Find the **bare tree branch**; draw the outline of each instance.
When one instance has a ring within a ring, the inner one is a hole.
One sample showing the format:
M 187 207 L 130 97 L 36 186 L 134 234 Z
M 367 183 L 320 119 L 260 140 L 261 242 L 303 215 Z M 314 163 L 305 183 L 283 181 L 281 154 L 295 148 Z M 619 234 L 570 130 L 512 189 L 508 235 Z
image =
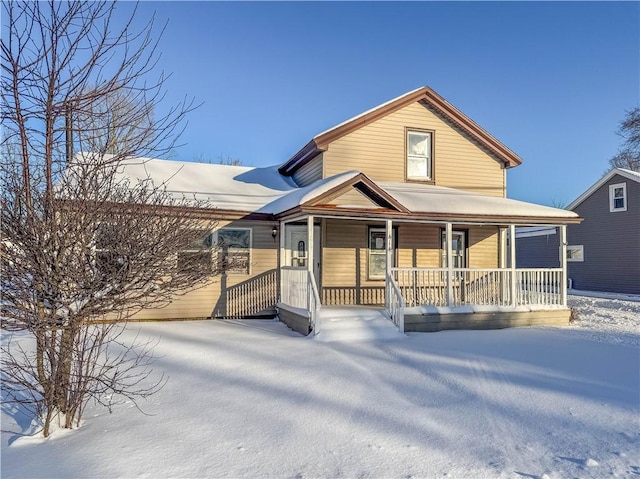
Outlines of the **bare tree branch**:
M 611 167 L 623 168 L 635 171 L 640 171 L 640 107 L 636 107 L 627 113 L 626 117 L 621 123 L 617 133 L 625 140 L 618 153 L 609 161 Z
M 164 97 L 166 76 L 151 77 L 157 64 L 158 37 L 153 18 L 137 32 L 134 28 L 135 5 L 110 2 L 2 2 L 5 35 L 2 39 L 2 158 L 0 162 L 0 196 L 1 327 L 28 337 L 34 342 L 31 350 L 11 341 L 2 349 L 3 401 L 16 401 L 41 417 L 45 437 L 56 422 L 67 428 L 77 425 L 90 398 L 110 408 L 117 395 L 134 401 L 157 391 L 165 379 L 151 377 L 152 344 L 121 342 L 122 323 L 144 308 L 167 306 L 175 297 L 210 283 L 219 271 L 211 232 L 214 227 L 210 205 L 172 194 L 150 178 L 122 180 L 116 173 L 132 158 L 162 156 L 174 147 L 193 102 L 186 99 L 160 116 L 157 106 Z M 130 8 L 130 17 L 120 22 L 115 11 Z M 70 146 L 78 153 L 69 158 Z

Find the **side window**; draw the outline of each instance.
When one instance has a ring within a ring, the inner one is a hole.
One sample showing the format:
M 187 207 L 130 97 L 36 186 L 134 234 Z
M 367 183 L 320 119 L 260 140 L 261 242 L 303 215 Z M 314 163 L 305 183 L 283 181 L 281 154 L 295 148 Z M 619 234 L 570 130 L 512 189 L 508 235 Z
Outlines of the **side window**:
M 212 254 L 211 250 L 212 244 L 212 235 L 209 230 L 199 229 L 194 229 L 188 236 L 187 244 L 177 253 L 178 268 L 183 269 L 197 269 L 204 273 L 212 272 Z
M 250 261 L 252 237 L 252 230 L 245 228 L 223 228 L 217 231 L 218 259 L 218 268 L 223 272 L 234 274 L 250 274 Z
M 572 245 L 567 247 L 567 262 L 584 262 L 584 245 Z
M 433 148 L 433 132 L 417 130 L 406 130 L 406 177 L 408 180 L 429 181 L 433 180 L 433 160 L 432 156 Z
M 619 184 L 614 184 L 609 186 L 609 190 L 610 212 L 627 211 L 626 183 L 621 183 Z

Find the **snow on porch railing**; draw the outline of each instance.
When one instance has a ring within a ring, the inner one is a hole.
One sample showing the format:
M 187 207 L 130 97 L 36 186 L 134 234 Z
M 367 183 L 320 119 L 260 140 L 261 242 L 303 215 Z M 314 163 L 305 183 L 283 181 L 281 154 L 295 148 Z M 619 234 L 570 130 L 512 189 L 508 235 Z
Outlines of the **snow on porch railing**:
M 307 268 L 301 267 L 285 267 L 281 267 L 281 295 L 280 302 L 295 308 L 308 309 L 308 272 Z
M 302 309 L 308 312 L 311 325 L 315 335 L 319 332 L 320 328 L 318 311 L 321 304 L 317 287 L 314 276 L 307 268 L 301 267 L 293 267 L 285 266 L 281 268 L 281 294 L 280 303 L 296 308 Z
M 515 298 L 511 294 L 512 269 L 489 269 L 453 268 L 451 274 L 447 268 L 393 268 L 392 273 L 408 307 L 423 305 L 446 306 L 474 305 L 493 306 L 561 306 L 562 269 L 515 269 Z M 449 304 L 448 295 L 448 286 L 450 280 L 453 304 Z
M 387 278 L 388 287 L 387 302 L 386 306 L 392 321 L 398 328 L 401 333 L 404 333 L 404 316 L 405 302 L 402 294 L 392 274 L 389 274 Z
M 315 278 L 312 272 L 308 271 L 308 308 L 310 315 L 310 320 L 314 336 L 320 332 L 320 321 L 319 310 L 321 305 L 320 298 Z

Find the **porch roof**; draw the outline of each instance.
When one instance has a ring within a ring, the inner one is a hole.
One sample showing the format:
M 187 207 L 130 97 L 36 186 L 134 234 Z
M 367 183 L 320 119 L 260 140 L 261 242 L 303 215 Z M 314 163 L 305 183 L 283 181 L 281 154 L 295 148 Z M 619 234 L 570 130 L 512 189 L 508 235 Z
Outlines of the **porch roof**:
M 325 179 L 285 195 L 281 198 L 263 207 L 260 211 L 282 216 L 307 211 L 322 215 L 358 216 L 374 218 L 389 217 L 396 219 L 445 221 L 449 218 L 453 221 L 483 221 L 526 224 L 560 224 L 580 222 L 580 217 L 574 212 L 501 197 L 488 196 L 456 189 L 432 185 L 392 182 L 375 182 L 359 171 L 351 171 Z M 391 198 L 397 207 L 381 206 L 379 210 L 329 204 L 320 205 L 314 200 L 325 197 L 332 191 L 336 191 L 343 187 L 355 187 L 359 178 L 366 182 L 370 192 L 377 194 L 377 198 L 371 197 L 373 202 L 382 197 Z
M 524 217 L 547 218 L 557 220 L 578 220 L 579 216 L 574 212 L 502 197 L 488 196 L 441 186 L 384 182 L 378 182 L 380 186 L 413 213 L 426 213 L 439 215 L 464 216 L 470 216 L 474 217 L 485 216 L 511 218 L 516 217 L 520 218 Z

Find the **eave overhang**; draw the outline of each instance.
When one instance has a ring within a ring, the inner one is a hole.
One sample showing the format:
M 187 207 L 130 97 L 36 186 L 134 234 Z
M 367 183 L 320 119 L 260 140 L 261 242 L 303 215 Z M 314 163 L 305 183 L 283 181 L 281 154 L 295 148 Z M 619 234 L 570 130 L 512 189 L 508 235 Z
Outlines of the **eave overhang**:
M 520 157 L 485 130 L 429 87 L 423 87 L 418 89 L 351 119 L 316 136 L 281 166 L 278 171 L 283 175 L 290 176 L 298 169 L 327 149 L 330 143 L 410 104 L 416 102 L 423 102 L 467 134 L 502 162 L 506 168 L 518 166 L 523 161 Z
M 283 220 L 293 216 L 306 215 L 311 215 L 319 217 L 339 217 L 378 220 L 384 220 L 389 219 L 404 222 L 456 223 L 460 224 L 467 223 L 493 225 L 557 225 L 580 224 L 583 219 L 579 217 L 568 218 L 564 217 L 512 216 L 427 213 L 407 213 L 384 208 L 374 209 L 368 209 L 341 207 L 330 205 L 321 205 L 317 206 L 299 206 L 275 215 L 276 220 Z

